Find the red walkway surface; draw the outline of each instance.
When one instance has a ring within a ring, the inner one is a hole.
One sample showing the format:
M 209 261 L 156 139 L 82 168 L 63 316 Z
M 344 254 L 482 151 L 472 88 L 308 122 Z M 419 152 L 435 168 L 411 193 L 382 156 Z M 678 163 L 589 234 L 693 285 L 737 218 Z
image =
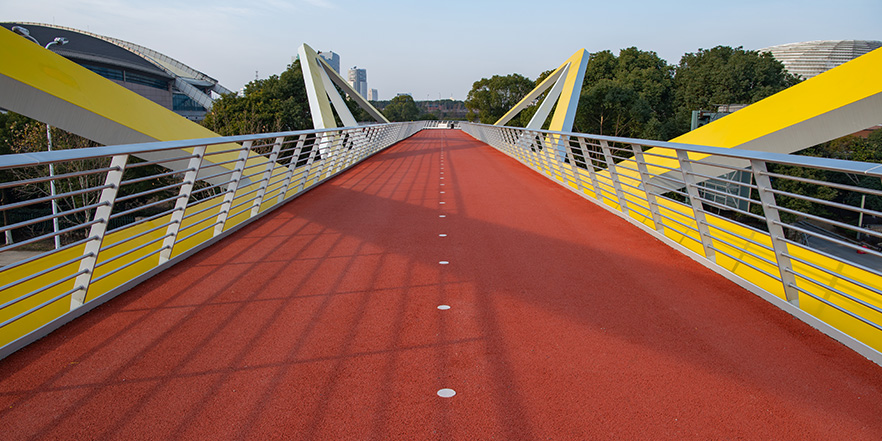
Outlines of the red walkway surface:
M 882 440 L 882 369 L 628 224 L 459 131 L 425 131 L 389 149 L 202 252 L 0 362 L 0 439 L 376 439 L 809 439 Z M 442 387 L 457 391 L 451 399 L 435 395 Z

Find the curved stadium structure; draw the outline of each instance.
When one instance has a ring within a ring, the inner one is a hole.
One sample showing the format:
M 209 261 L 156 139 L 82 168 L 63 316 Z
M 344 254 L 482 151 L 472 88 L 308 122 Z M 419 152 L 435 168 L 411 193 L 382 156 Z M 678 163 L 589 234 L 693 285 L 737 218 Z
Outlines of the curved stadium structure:
M 232 93 L 215 79 L 157 51 L 129 42 L 76 29 L 48 24 L 24 22 L 3 22 L 0 26 L 12 30 L 17 27 L 26 29 L 30 37 L 43 46 L 57 37 L 67 38 L 68 44 L 54 46 L 50 49 L 58 54 L 191 120 L 201 121 L 212 105 L 213 95 Z
M 759 52 L 771 52 L 774 57 L 785 65 L 788 72 L 798 75 L 804 79 L 808 79 L 860 56 L 882 47 L 882 41 L 868 40 L 819 40 L 778 45 L 759 49 Z

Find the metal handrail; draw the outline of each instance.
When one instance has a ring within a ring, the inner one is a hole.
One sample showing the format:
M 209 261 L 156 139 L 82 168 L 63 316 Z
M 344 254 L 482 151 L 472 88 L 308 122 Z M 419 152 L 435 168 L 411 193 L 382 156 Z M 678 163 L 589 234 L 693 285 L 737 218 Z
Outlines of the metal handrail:
M 692 153 L 720 156 L 738 159 L 757 160 L 787 165 L 799 166 L 875 176 L 882 178 L 882 164 L 869 163 L 829 158 L 793 155 L 732 148 L 725 148 L 651 140 L 580 133 L 574 132 L 559 132 L 530 129 L 529 133 L 563 136 L 577 138 L 586 138 L 620 143 L 635 144 L 647 147 L 655 147 L 676 150 L 683 150 Z M 499 126 L 476 123 L 468 123 L 461 126 L 465 129 L 469 126 L 491 129 L 499 129 Z M 512 129 L 526 131 L 525 129 L 506 127 Z
M 775 187 L 788 180 L 829 187 L 867 197 L 881 197 L 881 190 L 787 175 L 790 171 L 768 170 L 768 164 L 791 166 L 882 178 L 882 165 L 854 161 L 578 133 L 504 127 L 464 122 L 461 129 L 585 198 L 613 212 L 711 268 L 825 332 L 882 365 L 882 253 L 846 239 L 826 238 L 788 223 L 795 217 L 858 233 L 871 239 L 882 238 L 882 234 L 830 215 L 814 214 L 783 202 L 785 198 L 819 204 L 839 211 L 871 216 L 879 211 L 821 199 L 815 194 L 796 194 L 793 189 Z M 806 234 L 840 249 L 820 248 L 821 242 L 797 243 L 786 232 Z M 750 181 L 742 182 L 713 175 L 715 166 L 724 175 L 734 170 L 750 174 Z M 765 269 L 757 265 L 759 261 L 772 267 Z M 747 210 L 752 204 L 763 210 Z M 739 191 L 751 191 L 752 195 L 741 195 Z M 743 166 L 730 165 L 735 160 Z M 697 173 L 692 167 L 703 167 Z M 680 196 L 671 199 L 668 193 Z
M 314 130 L 304 130 L 51 151 L 0 156 L 0 170 L 11 170 L 22 179 L 3 183 L 4 189 L 21 189 L 15 201 L 0 206 L 0 211 L 17 214 L 19 219 L 0 227 L 0 233 L 8 231 L 20 236 L 16 242 L 0 246 L 0 252 L 64 236 L 65 244 L 0 268 L 0 354 L 1 358 L 152 275 L 198 251 L 372 155 L 434 123 L 410 122 Z M 83 170 L 47 177 L 43 175 L 47 164 L 76 161 Z M 66 179 L 72 190 L 57 195 L 29 197 L 42 192 L 37 186 Z M 32 214 L 59 200 L 67 200 L 72 208 L 54 215 Z M 63 217 L 70 226 L 45 232 L 45 222 Z M 118 194 L 121 186 L 144 185 L 131 194 Z M 58 302 L 66 300 L 71 304 L 67 312 L 59 313 Z M 138 174 L 124 177 L 128 170 L 138 168 Z M 91 182 L 74 180 L 89 174 Z M 129 161 L 132 156 L 144 158 L 144 162 Z

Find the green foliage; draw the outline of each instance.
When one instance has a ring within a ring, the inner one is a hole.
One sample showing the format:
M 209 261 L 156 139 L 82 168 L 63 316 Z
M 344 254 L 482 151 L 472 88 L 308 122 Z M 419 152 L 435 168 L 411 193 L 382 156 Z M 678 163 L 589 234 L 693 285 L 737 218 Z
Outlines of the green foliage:
M 392 99 L 390 103 L 383 109 L 383 113 L 389 120 L 394 122 L 399 121 L 412 121 L 420 119 L 421 112 L 410 95 L 399 95 Z
M 869 162 L 882 162 L 882 130 L 876 130 L 866 139 L 853 136 L 848 136 L 817 145 L 799 153 L 800 155 Z M 768 164 L 771 172 L 797 177 L 866 188 L 882 191 L 882 182 L 877 178 L 868 176 L 843 173 L 818 169 L 812 169 L 776 164 Z M 819 199 L 857 207 L 861 206 L 861 193 L 842 190 L 828 186 L 812 184 L 785 179 L 776 179 L 773 184 L 776 189 Z M 850 224 L 856 224 L 858 219 L 857 213 L 782 195 L 776 195 L 776 203 L 783 207 L 814 215 L 833 219 Z M 869 194 L 864 201 L 865 208 L 882 212 L 882 198 Z M 784 222 L 790 223 L 796 220 L 796 216 L 783 212 L 781 216 Z M 840 233 L 854 235 L 848 231 L 840 231 Z
M 711 49 L 701 49 L 695 53 L 687 53 L 681 59 L 674 78 L 674 82 L 676 90 L 675 105 L 677 109 L 675 118 L 678 130 L 683 133 L 689 131 L 692 110 L 713 110 L 717 104 L 750 104 L 772 95 L 799 82 L 797 77 L 785 72 L 783 64 L 773 58 L 770 53 L 762 53 L 724 46 L 718 46 Z
M 485 78 L 475 82 L 465 101 L 465 105 L 469 111 L 467 118 L 472 121 L 476 120 L 486 124 L 493 124 L 533 89 L 536 85 L 530 79 L 519 74 L 511 74 L 506 76 L 495 75 L 489 79 Z
M 643 51 L 633 47 L 621 50 L 618 57 L 607 50 L 593 54 L 588 62 L 580 98 L 580 103 L 574 122 L 574 130 L 581 132 L 617 136 L 664 140 L 669 139 L 674 131 L 670 121 L 673 114 L 673 68 L 653 51 Z
M 212 109 L 203 122 L 204 126 L 224 136 L 294 130 L 312 129 L 312 123 L 300 61 L 296 60 L 280 75 L 274 75 L 266 79 L 255 80 L 246 85 L 242 96 L 230 94 L 224 96 L 214 102 Z

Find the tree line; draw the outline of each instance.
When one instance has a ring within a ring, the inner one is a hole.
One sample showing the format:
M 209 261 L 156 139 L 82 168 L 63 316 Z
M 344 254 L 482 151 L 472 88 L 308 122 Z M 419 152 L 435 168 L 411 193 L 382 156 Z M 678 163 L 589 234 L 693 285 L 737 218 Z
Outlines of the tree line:
M 714 110 L 719 104 L 751 104 L 799 82 L 797 77 L 786 72 L 783 65 L 769 54 L 724 46 L 684 54 L 677 66 L 669 64 L 652 51 L 644 51 L 634 47 L 622 49 L 617 56 L 608 50 L 591 54 L 587 66 L 573 128 L 576 132 L 659 140 L 668 140 L 690 130 L 692 110 Z M 471 120 L 492 124 L 552 72 L 548 70 L 533 81 L 519 74 L 495 75 L 475 82 L 465 102 Z M 536 110 L 533 106 L 511 121 L 508 125 L 525 126 Z

